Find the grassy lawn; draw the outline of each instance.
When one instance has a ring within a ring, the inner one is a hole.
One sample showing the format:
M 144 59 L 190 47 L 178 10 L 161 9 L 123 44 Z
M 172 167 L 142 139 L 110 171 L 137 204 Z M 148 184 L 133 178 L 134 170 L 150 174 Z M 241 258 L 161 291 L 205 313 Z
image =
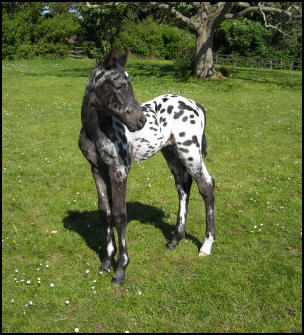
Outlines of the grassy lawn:
M 206 108 L 208 152 L 205 162 L 216 183 L 216 218 L 217 238 L 210 256 L 203 259 L 198 257 L 198 249 L 203 241 L 205 229 L 204 205 L 194 183 L 191 191 L 186 237 L 173 252 L 164 246 L 173 233 L 178 207 L 177 194 L 172 177 L 160 153 L 149 160 L 134 164 L 129 176 L 127 200 L 128 220 L 127 240 L 130 260 L 124 286 L 117 288 L 111 285 L 111 275 L 98 273 L 104 238 L 97 209 L 97 194 L 89 166 L 78 148 L 77 142 L 81 125 L 80 112 L 82 97 L 89 74 L 95 64 L 95 60 L 59 60 L 3 61 L 2 66 L 2 271 L 2 332 L 74 332 L 76 327 L 83 332 L 302 332 L 302 76 L 301 72 L 257 69 L 232 69 L 232 78 L 221 80 L 200 80 L 192 78 L 186 82 L 175 79 L 170 61 L 143 60 L 132 58 L 127 68 L 139 103 L 165 93 L 175 93 L 195 100 Z

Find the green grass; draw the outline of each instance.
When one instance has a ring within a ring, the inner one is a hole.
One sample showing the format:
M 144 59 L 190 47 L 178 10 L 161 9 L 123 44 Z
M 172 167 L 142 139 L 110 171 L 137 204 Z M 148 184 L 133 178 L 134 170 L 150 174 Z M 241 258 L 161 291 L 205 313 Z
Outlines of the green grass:
M 192 187 L 185 238 L 173 252 L 164 248 L 175 227 L 178 204 L 174 182 L 162 156 L 158 154 L 149 160 L 134 164 L 129 176 L 127 199 L 128 219 L 127 242 L 131 261 L 127 269 L 125 284 L 117 289 L 111 285 L 111 276 L 99 273 L 101 247 L 104 239 L 97 210 L 97 194 L 89 166 L 77 146 L 80 127 L 80 109 L 85 85 L 95 61 L 70 59 L 58 60 L 4 61 L 2 65 L 2 182 L 2 253 L 2 332 L 74 332 L 75 327 L 84 332 L 302 332 L 302 202 L 302 77 L 300 72 L 232 68 L 232 77 L 225 80 L 202 80 L 191 78 L 186 82 L 175 79 L 171 62 L 131 58 L 128 68 L 137 101 L 142 102 L 168 92 L 179 94 L 197 101 L 207 109 L 207 127 L 208 153 L 205 162 L 216 183 L 216 218 L 217 236 L 212 255 L 204 259 L 198 258 L 198 248 L 203 241 L 205 229 L 204 206 L 196 186 Z

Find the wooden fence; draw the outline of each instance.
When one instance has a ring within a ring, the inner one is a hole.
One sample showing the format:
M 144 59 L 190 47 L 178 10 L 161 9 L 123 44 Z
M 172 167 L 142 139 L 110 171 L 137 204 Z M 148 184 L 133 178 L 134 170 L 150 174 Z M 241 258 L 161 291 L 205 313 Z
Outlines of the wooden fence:
M 258 67 L 274 69 L 302 70 L 302 61 L 298 60 L 294 61 L 295 60 L 290 60 L 276 59 L 256 57 L 249 57 L 232 55 L 228 55 L 213 53 L 214 63 L 216 65 L 231 65 L 237 67 L 249 67 L 256 68 Z M 83 50 L 81 46 L 75 43 L 71 49 L 70 52 L 71 57 L 78 58 L 87 58 L 87 56 Z
M 256 57 L 248 57 L 231 55 L 217 54 L 214 53 L 214 65 L 232 65 L 236 67 L 250 67 L 254 68 L 258 67 L 274 69 L 302 70 L 302 61 L 298 60 L 292 60 L 276 59 Z
M 87 56 L 85 52 L 84 52 L 82 47 L 77 45 L 75 45 L 71 48 L 70 52 L 70 56 L 74 58 L 87 58 Z

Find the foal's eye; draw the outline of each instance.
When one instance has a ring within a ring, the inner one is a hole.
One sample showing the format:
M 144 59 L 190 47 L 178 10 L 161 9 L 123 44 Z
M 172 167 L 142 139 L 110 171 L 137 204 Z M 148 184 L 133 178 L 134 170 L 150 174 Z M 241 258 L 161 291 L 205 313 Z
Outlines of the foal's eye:
M 113 85 L 114 90 L 118 91 L 122 89 L 123 86 L 121 85 Z

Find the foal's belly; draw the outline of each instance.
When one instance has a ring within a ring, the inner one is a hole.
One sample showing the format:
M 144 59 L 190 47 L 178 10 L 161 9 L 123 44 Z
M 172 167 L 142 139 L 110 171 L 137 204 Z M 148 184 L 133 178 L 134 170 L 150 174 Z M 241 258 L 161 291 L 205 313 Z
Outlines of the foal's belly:
M 147 159 L 151 157 L 157 153 L 165 146 L 168 141 L 170 134 L 166 129 L 159 127 L 155 126 L 151 126 L 148 120 L 146 124 L 140 131 L 138 131 L 132 134 L 132 138 L 130 146 L 131 150 L 132 160 L 136 162 Z

